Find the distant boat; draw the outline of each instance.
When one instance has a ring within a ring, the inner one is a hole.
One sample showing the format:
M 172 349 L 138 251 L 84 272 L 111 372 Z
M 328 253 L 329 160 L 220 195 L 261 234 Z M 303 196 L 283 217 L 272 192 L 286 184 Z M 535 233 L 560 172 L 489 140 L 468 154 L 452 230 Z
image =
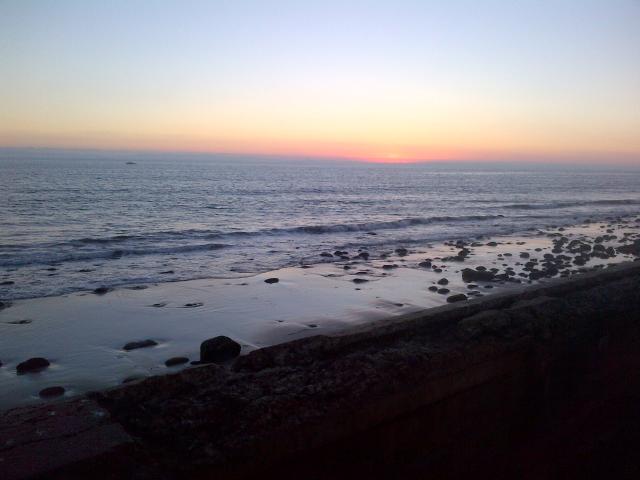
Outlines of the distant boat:
M 129 161 L 125 163 L 128 165 L 135 165 L 136 163 L 137 162 Z

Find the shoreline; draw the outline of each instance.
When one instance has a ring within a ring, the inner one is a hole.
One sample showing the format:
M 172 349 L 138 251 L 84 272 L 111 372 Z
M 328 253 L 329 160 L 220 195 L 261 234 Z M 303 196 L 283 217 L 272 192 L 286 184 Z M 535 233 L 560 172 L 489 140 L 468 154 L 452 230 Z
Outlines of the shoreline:
M 38 394 L 42 389 L 63 386 L 65 398 L 150 376 L 176 372 L 187 368 L 189 363 L 168 367 L 163 362 L 174 357 L 185 357 L 192 361 L 198 361 L 200 342 L 224 334 L 241 344 L 243 356 L 257 349 L 314 335 L 334 335 L 357 328 L 369 328 L 390 318 L 423 311 L 445 304 L 450 297 L 464 295 L 468 298 L 524 290 L 530 285 L 547 282 L 552 278 L 635 259 L 631 248 L 640 237 L 637 216 L 606 223 L 591 223 L 516 236 L 498 237 L 477 242 L 449 242 L 405 251 L 401 247 L 382 258 L 369 258 L 365 251 L 353 251 L 337 262 L 287 268 L 240 279 L 206 279 L 153 285 L 140 289 L 122 288 L 99 294 L 84 292 L 62 296 L 16 301 L 0 311 L 0 389 L 0 410 L 42 401 Z M 14 372 L 17 364 L 31 357 L 46 357 L 52 365 L 41 373 L 19 376 Z M 152 339 L 157 345 L 128 351 L 123 348 L 127 343 Z M 607 248 L 629 246 L 629 253 L 607 254 Z M 473 279 L 463 278 L 463 269 L 474 270 Z M 278 278 L 278 283 L 264 283 L 268 278 Z
M 313 472 L 320 478 L 353 478 L 355 472 L 369 471 L 372 478 L 387 478 L 392 472 L 407 478 L 423 478 L 426 473 L 448 478 L 515 478 L 526 472 L 533 479 L 550 467 L 565 467 L 566 478 L 579 478 L 595 466 L 609 471 L 624 471 L 624 463 L 598 465 L 598 459 L 625 440 L 630 420 L 637 423 L 637 396 L 640 391 L 637 312 L 640 263 L 631 262 L 611 268 L 537 285 L 518 292 L 505 293 L 410 314 L 335 336 L 316 336 L 257 350 L 226 365 L 205 365 L 172 375 L 159 376 L 65 401 L 14 409 L 0 415 L 0 456 L 8 479 L 20 479 L 38 475 L 53 478 L 79 478 L 93 471 L 100 478 L 126 477 L 145 478 L 256 478 L 291 478 Z M 621 455 L 634 452 L 631 440 Z

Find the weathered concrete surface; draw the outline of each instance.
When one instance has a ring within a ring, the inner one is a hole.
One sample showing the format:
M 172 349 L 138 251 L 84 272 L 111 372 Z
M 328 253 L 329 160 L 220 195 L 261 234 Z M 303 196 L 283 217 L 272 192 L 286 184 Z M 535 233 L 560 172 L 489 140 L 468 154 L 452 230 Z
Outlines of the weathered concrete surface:
M 149 478 L 349 478 L 469 478 L 640 478 L 640 462 L 636 454 L 640 439 L 640 263 L 635 263 L 529 289 L 520 294 L 507 294 L 443 307 L 395 319 L 337 337 L 314 337 L 253 352 L 228 366 L 205 366 L 96 394 L 87 399 L 10 412 L 0 417 L 0 478 L 85 478 Z M 42 441 L 38 425 L 46 425 L 51 414 L 69 419 L 55 425 Z
M 62 471 L 68 464 L 79 464 L 87 459 L 94 466 L 99 464 L 102 457 L 112 459 L 120 456 L 131 446 L 132 440 L 122 427 L 111 419 L 109 414 L 94 401 L 82 398 L 75 401 L 52 405 L 15 409 L 3 415 L 0 424 L 0 477 L 6 480 L 16 478 L 26 478 L 47 472 Z

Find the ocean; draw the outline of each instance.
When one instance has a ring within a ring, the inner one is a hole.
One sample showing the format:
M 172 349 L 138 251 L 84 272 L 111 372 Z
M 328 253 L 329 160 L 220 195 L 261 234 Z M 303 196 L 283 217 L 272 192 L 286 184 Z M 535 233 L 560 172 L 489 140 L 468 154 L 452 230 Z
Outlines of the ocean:
M 294 265 L 333 261 L 326 253 L 366 249 L 372 256 L 401 247 L 417 246 L 440 241 L 521 232 L 550 225 L 570 225 L 589 218 L 596 220 L 640 212 L 640 169 L 495 164 L 384 164 L 202 155 L 24 151 L 0 152 L 0 300 L 59 295 L 80 290 L 204 278 L 235 278 Z

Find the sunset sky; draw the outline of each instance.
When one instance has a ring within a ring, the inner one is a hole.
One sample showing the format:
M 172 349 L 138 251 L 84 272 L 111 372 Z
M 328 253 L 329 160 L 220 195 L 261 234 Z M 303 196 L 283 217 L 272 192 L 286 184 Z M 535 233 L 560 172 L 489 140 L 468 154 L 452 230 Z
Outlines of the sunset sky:
M 244 1 L 142 1 L 0 0 L 0 146 L 18 146 L 281 154 L 395 161 L 436 160 L 559 160 L 640 163 L 640 0 L 544 0 Z

